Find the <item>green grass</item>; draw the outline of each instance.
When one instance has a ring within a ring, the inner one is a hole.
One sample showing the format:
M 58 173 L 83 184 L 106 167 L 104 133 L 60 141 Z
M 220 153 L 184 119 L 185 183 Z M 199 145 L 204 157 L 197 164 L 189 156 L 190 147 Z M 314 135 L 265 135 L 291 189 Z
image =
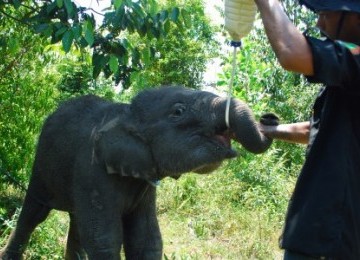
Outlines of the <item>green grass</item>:
M 157 203 L 158 207 L 158 216 L 164 242 L 164 259 L 180 260 L 189 259 L 282 259 L 282 252 L 278 246 L 278 239 L 281 233 L 288 200 L 292 191 L 295 178 L 289 172 L 295 168 L 286 168 L 284 159 L 278 157 L 276 150 L 272 150 L 266 154 L 258 156 L 246 155 L 239 159 L 223 165 L 218 171 L 207 175 L 187 174 L 176 180 L 168 178 L 162 181 L 158 189 Z M 53 211 L 47 220 L 39 226 L 33 234 L 26 252 L 25 259 L 63 259 L 68 227 L 68 217 L 66 213 Z M 1 219 L 0 240 L 0 247 L 4 246 L 11 230 L 15 225 L 21 203 L 22 194 L 10 187 L 0 189 L 0 215 Z
M 293 181 L 284 176 L 283 183 L 279 180 L 277 189 L 285 191 L 278 199 L 282 202 L 275 204 L 269 201 L 262 200 L 258 190 L 239 180 L 233 172 L 228 172 L 229 169 L 224 169 L 207 176 L 200 176 L 193 174 L 187 175 L 176 181 L 170 179 L 164 180 L 158 191 L 158 200 L 159 218 L 164 240 L 164 253 L 168 259 L 281 259 L 282 253 L 278 246 L 278 239 L 281 233 L 289 192 L 286 190 L 292 190 Z

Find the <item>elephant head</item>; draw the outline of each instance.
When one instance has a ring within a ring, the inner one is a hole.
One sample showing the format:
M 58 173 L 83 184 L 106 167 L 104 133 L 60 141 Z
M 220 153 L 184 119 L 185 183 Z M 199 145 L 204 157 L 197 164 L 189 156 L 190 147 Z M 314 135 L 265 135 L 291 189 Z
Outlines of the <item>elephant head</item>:
M 101 152 L 105 162 L 108 173 L 118 173 L 124 176 L 131 176 L 148 179 L 152 181 L 161 179 L 167 176 L 177 178 L 184 172 L 208 173 L 219 167 L 223 160 L 235 157 L 237 153 L 231 147 L 231 138 L 241 144 L 244 148 L 253 153 L 260 153 L 266 151 L 272 142 L 259 131 L 257 123 L 249 107 L 240 100 L 232 99 L 230 106 L 230 127 L 226 127 L 225 118 L 226 99 L 209 92 L 192 90 L 179 87 L 163 87 L 161 88 L 148 90 L 141 93 L 133 99 L 127 112 L 103 125 L 97 133 L 96 150 Z

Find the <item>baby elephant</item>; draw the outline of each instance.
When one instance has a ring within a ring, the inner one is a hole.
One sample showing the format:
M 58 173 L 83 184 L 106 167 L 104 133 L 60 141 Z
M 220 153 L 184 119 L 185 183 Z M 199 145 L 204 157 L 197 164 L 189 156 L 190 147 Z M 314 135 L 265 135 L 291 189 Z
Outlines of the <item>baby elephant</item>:
M 127 259 L 162 259 L 162 241 L 156 214 L 156 182 L 168 176 L 175 178 L 186 172 L 208 173 L 219 167 L 222 161 L 236 156 L 236 152 L 231 148 L 230 142 L 231 138 L 243 145 L 249 151 L 255 153 L 264 152 L 272 142 L 260 132 L 251 111 L 246 104 L 238 100 L 232 99 L 230 105 L 230 128 L 226 127 L 225 119 L 226 99 L 205 91 L 195 91 L 180 87 L 163 87 L 142 92 L 129 104 L 112 103 L 95 96 L 86 96 L 74 99 L 65 103 L 45 121 L 39 141 L 35 160 L 29 186 L 16 228 L 10 236 L 8 243 L 0 254 L 0 259 L 21 259 L 30 235 L 38 224 L 44 221 L 51 209 L 67 211 L 70 217 L 70 225 L 66 250 L 66 259 L 119 259 L 122 245 Z

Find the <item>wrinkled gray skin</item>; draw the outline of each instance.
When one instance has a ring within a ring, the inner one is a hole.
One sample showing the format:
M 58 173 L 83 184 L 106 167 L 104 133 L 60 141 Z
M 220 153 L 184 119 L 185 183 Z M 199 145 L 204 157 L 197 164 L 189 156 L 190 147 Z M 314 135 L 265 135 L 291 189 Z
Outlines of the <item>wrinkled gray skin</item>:
M 28 190 L 16 228 L 11 235 L 8 243 L 0 255 L 0 259 L 21 259 L 29 238 L 35 227 L 45 219 L 51 209 L 55 209 L 69 212 L 70 226 L 66 251 L 66 259 L 115 259 L 120 259 L 119 252 L 123 245 L 127 259 L 162 259 L 162 242 L 156 215 L 154 182 L 168 176 L 175 178 L 186 172 L 208 173 L 217 168 L 224 159 L 235 157 L 237 153 L 231 149 L 229 135 L 251 152 L 258 153 L 264 152 L 272 142 L 261 134 L 248 106 L 239 100 L 232 100 L 230 114 L 230 131 L 225 124 L 225 114 L 226 100 L 208 92 L 190 90 L 178 87 L 166 87 L 155 90 L 145 91 L 137 96 L 130 105 L 109 102 L 94 96 L 86 96 L 67 102 L 48 118 L 43 128 L 39 141 L 33 171 Z

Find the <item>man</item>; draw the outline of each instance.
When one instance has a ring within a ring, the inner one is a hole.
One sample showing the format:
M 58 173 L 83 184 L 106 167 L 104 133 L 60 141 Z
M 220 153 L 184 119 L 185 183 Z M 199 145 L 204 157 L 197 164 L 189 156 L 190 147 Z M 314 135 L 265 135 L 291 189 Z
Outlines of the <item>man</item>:
M 291 142 L 308 143 L 306 160 L 298 179 L 288 210 L 283 234 L 281 240 L 281 247 L 285 249 L 284 259 L 360 259 L 360 54 L 360 0 L 300 0 L 300 3 L 318 14 L 317 26 L 327 38 L 323 40 L 316 39 L 301 33 L 290 21 L 277 0 L 255 0 L 261 15 L 269 41 L 282 67 L 287 70 L 297 72 L 306 76 L 309 82 L 324 84 L 315 102 L 310 122 L 305 122 L 275 126 L 261 125 L 263 132 L 270 137 Z

